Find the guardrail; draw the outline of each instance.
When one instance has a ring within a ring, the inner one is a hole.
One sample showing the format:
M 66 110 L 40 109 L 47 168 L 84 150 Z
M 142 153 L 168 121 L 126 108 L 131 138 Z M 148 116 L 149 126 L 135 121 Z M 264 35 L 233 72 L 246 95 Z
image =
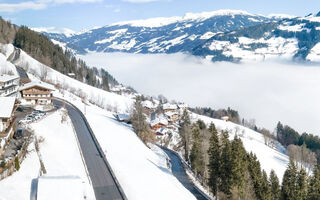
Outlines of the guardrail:
M 86 118 L 79 108 L 78 110 L 76 106 L 69 102 L 63 99 L 55 97 L 51 98 L 54 100 L 56 100 L 62 102 L 63 102 L 69 105 L 73 108 L 79 113 L 81 117 L 84 121 L 95 144 L 101 157 L 103 158 L 103 160 L 107 167 L 116 185 L 123 200 L 127 200 L 127 198 L 124 192 L 115 175 L 109 163 L 106 158 L 104 153 L 101 147 L 92 130 Z
M 180 160 L 183 165 L 183 166 L 186 171 L 186 168 L 193 174 L 196 179 L 197 179 L 192 169 L 185 161 L 177 152 L 167 148 L 167 147 L 156 145 L 158 146 L 159 146 L 159 147 L 171 152 L 177 156 Z M 209 196 L 196 186 L 197 185 L 193 183 L 195 187 L 195 188 L 198 192 L 202 194 L 202 196 L 206 198 L 207 200 L 211 200 L 212 198 Z M 198 181 L 200 182 L 199 179 Z

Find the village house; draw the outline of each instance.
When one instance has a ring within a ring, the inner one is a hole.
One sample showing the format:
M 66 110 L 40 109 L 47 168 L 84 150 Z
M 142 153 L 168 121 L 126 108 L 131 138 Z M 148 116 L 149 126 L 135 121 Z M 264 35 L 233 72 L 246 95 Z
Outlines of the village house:
M 160 128 L 156 130 L 155 131 L 154 133 L 158 136 L 163 136 L 168 134 L 169 132 L 169 130 L 165 128 Z
M 183 111 L 188 109 L 188 105 L 186 104 L 178 104 L 178 106 L 179 110 Z
M 229 116 L 224 116 L 220 118 L 222 119 L 221 120 L 225 121 L 225 122 L 229 121 Z
M 116 114 L 114 115 L 119 122 L 126 122 L 126 123 L 130 122 L 131 117 L 129 116 L 131 115 L 123 114 Z
M 148 100 L 144 100 L 146 101 L 142 101 L 141 104 L 144 110 L 144 112 L 149 113 L 147 114 L 151 114 L 156 108 L 156 105 L 152 102 Z
M 3 148 L 8 140 L 13 137 L 14 131 L 13 125 L 14 119 L 14 112 L 17 107 L 16 100 L 16 98 L 14 97 L 0 97 L 0 103 L 1 107 L 0 112 L 0 138 L 1 142 L 0 143 L 0 156 Z
M 33 105 L 51 105 L 52 103 L 52 91 L 54 91 L 54 88 L 50 85 L 46 83 L 42 82 L 31 82 L 22 86 L 20 89 L 22 99 L 21 102 L 22 104 Z
M 15 75 L 11 75 L 3 74 L 4 75 L 0 75 L 0 96 L 4 97 L 5 96 L 15 96 L 17 93 L 19 85 L 19 76 Z
M 172 112 L 176 112 L 178 108 L 176 104 L 171 104 L 167 103 L 162 105 L 163 112 L 167 112 L 171 111 Z
M 168 111 L 170 112 L 166 112 L 165 115 L 167 117 L 168 121 L 173 123 L 179 120 L 179 114 L 176 112 Z
M 156 118 L 156 119 L 151 121 L 150 124 L 152 130 L 156 130 L 160 128 L 164 128 L 168 125 L 168 121 L 164 118 Z

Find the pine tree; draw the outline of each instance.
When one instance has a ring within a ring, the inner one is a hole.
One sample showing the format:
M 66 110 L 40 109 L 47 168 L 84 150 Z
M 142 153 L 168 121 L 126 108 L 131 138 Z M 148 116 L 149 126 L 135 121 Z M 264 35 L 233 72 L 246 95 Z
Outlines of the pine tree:
M 236 136 L 235 135 L 234 139 L 231 144 L 231 182 L 232 186 L 235 186 L 239 197 L 243 198 L 245 190 L 245 184 L 246 184 L 244 175 L 247 169 L 246 151 L 243 146 L 241 139 Z
M 319 200 L 320 198 L 320 164 L 319 164 L 315 167 L 314 171 L 313 176 L 310 181 L 309 188 L 308 199 L 311 200 Z
M 279 200 L 281 196 L 281 194 L 279 180 L 274 170 L 271 170 L 269 179 L 269 183 L 271 187 L 271 192 L 272 198 L 270 199 L 275 200 Z
M 306 172 L 304 169 L 301 169 L 298 174 L 297 181 L 297 193 L 296 195 L 298 200 L 307 200 L 308 198 L 308 180 Z
M 261 200 L 271 200 L 272 197 L 271 192 L 271 188 L 269 184 L 268 179 L 267 173 L 263 170 L 262 175 L 261 186 L 262 192 L 262 196 Z
M 198 127 L 194 125 L 193 130 L 193 145 L 191 150 L 190 157 L 191 166 L 197 176 L 200 175 L 202 178 L 204 171 L 204 161 L 203 152 L 201 151 L 200 142 L 200 131 Z
M 248 156 L 248 170 L 250 174 L 253 184 L 253 186 L 257 199 L 263 199 L 264 193 L 262 186 L 262 174 L 261 170 L 260 163 L 257 158 L 256 155 L 251 152 Z
M 15 157 L 15 168 L 18 172 L 20 168 L 20 165 L 18 157 Z
M 229 136 L 227 131 L 222 131 L 221 134 L 222 136 L 221 141 L 222 145 L 221 156 L 221 165 L 220 170 L 221 168 L 220 174 L 221 178 L 221 182 L 219 186 L 219 190 L 226 194 L 226 195 L 230 197 L 231 196 L 232 180 L 231 169 L 232 171 L 232 152 L 231 145 L 229 140 Z
M 143 108 L 141 104 L 141 100 L 138 96 L 137 98 L 134 105 L 133 113 L 131 118 L 132 126 L 134 130 L 134 131 L 145 144 L 147 145 L 147 143 L 154 143 L 156 138 L 155 139 L 155 134 L 153 133 L 152 132 L 149 125 L 146 121 L 146 118 L 143 112 Z
M 282 190 L 281 188 L 282 195 L 282 199 L 285 200 L 295 200 L 297 196 L 297 170 L 296 166 L 292 160 L 291 159 L 288 167 L 284 174 L 282 184 Z
M 190 131 L 191 127 L 191 123 L 189 115 L 187 110 L 184 110 L 183 114 L 180 121 L 180 126 L 179 133 L 181 137 L 181 142 L 184 148 L 184 157 L 187 162 L 189 162 L 189 157 L 190 139 L 191 134 Z
M 218 186 L 220 183 L 220 164 L 221 166 L 220 157 L 220 147 L 218 134 L 214 124 L 212 123 L 211 122 L 209 129 L 210 134 L 211 132 L 211 138 L 210 136 L 208 155 L 209 153 L 209 167 L 208 165 L 209 171 L 209 186 L 214 196 L 217 196 L 218 190 Z

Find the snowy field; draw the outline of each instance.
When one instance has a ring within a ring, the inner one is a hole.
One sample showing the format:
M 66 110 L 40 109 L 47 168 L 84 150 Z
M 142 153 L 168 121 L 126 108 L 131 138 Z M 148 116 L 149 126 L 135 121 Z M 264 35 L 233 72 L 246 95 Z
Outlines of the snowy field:
M 75 135 L 69 117 L 65 123 L 61 124 L 61 112 L 58 111 L 40 121 L 30 124 L 30 127 L 34 130 L 35 136 L 44 138 L 44 141 L 40 143 L 40 153 L 47 172 L 46 176 L 76 176 L 80 177 L 82 184 L 82 189 L 69 187 L 68 190 L 55 191 L 63 194 L 63 192 L 66 194 L 71 192 L 77 192 L 73 195 L 86 195 L 88 199 L 95 199 L 93 191 L 86 174 L 85 168 L 83 164 L 77 144 Z M 31 184 L 34 179 L 38 178 L 40 170 L 40 161 L 34 147 L 34 143 L 31 143 L 29 147 L 30 153 L 28 153 L 26 159 L 22 162 L 20 170 L 4 180 L 0 181 L 0 200 L 30 200 L 31 194 L 35 192 L 35 190 L 31 188 Z M 42 190 L 48 190 L 52 189 L 52 186 L 46 188 L 42 188 Z
M 120 82 L 131 86 L 142 93 L 150 95 L 157 95 L 162 94 L 166 96 L 170 99 L 180 100 L 192 106 L 209 106 L 215 109 L 230 107 L 239 111 L 241 117 L 248 119 L 255 118 L 258 125 L 269 129 L 273 131 L 278 121 L 291 126 L 295 129 L 302 133 L 304 131 L 315 134 L 320 134 L 320 129 L 318 125 L 320 120 L 320 103 L 319 105 L 320 97 L 319 93 L 320 87 L 320 66 L 306 66 L 280 62 L 249 63 L 245 64 L 219 63 L 213 63 L 203 59 L 181 54 L 165 55 L 149 55 L 133 54 L 111 53 L 92 53 L 81 57 L 90 65 L 98 67 L 103 67 L 116 77 Z

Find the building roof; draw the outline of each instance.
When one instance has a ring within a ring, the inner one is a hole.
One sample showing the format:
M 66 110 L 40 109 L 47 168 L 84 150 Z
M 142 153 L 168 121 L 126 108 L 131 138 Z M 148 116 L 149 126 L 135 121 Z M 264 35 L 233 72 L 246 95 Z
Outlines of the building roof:
M 24 84 L 21 88 L 20 86 L 20 91 L 23 90 L 33 87 L 37 86 L 40 87 L 50 90 L 55 90 L 53 86 L 44 82 L 38 81 L 32 81 L 32 82 Z
M 118 120 L 123 121 L 131 120 L 130 119 L 130 115 L 124 114 L 115 114 L 115 116 Z
M 16 97 L 0 97 L 0 107 L 1 105 L 0 114 L 0 118 L 10 118 L 12 114 L 15 102 Z
M 165 115 L 169 117 L 173 116 L 174 115 L 178 115 L 178 113 L 177 112 L 167 111 L 169 112 L 165 112 Z
M 150 124 L 152 126 L 156 125 L 157 124 L 169 125 L 168 124 L 168 123 L 167 119 L 163 118 L 156 118 L 156 119 L 151 121 Z
M 38 178 L 38 182 L 37 199 L 40 200 L 54 200 L 58 199 L 61 200 L 80 199 L 84 199 L 84 186 L 81 180 L 78 176 L 46 176 L 46 175 Z
M 154 103 L 148 100 L 144 100 L 146 101 L 142 101 L 141 104 L 143 107 L 152 109 L 157 107 L 156 106 L 155 104 L 154 106 Z
M 167 104 L 163 104 L 162 107 L 164 110 L 171 109 L 177 109 L 177 105 L 176 104 L 172 104 L 166 103 Z
M 163 135 L 167 134 L 169 131 L 168 129 L 164 128 L 160 128 L 156 130 L 155 133 L 159 133 Z
M 2 83 L 17 79 L 20 77 L 16 75 L 11 75 L 3 74 L 1 75 L 0 76 L 0 83 Z

